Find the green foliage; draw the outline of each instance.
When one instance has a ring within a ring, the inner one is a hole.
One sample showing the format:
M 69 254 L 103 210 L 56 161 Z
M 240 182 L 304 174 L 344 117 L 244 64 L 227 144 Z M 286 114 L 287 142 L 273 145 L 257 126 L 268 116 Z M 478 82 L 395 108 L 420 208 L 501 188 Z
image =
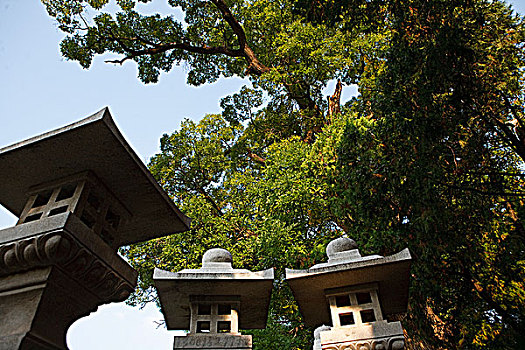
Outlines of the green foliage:
M 414 256 L 409 311 L 404 320 L 410 348 L 514 349 L 523 347 L 525 330 L 525 182 L 524 53 L 525 21 L 499 1 L 469 0 L 324 0 L 314 1 L 292 0 L 169 0 L 170 5 L 183 11 L 183 22 L 172 16 L 140 14 L 136 1 L 120 0 L 118 13 L 103 12 L 106 1 L 42 1 L 67 35 L 61 45 L 64 56 L 88 68 L 96 54 L 119 54 L 113 62 L 136 61 L 140 78 L 144 83 L 156 82 L 160 74 L 183 62 L 189 67 L 188 82 L 195 85 L 217 81 L 220 76 L 248 77 L 252 84 L 221 100 L 222 114 L 206 116 L 198 123 L 186 119 L 177 131 L 161 138 L 161 152 L 152 158 L 149 167 L 164 189 L 193 221 L 190 231 L 124 248 L 122 252 L 139 272 L 139 288 L 129 302 L 138 304 L 155 300 L 151 277 L 154 266 L 173 271 L 198 267 L 203 253 L 209 248 L 222 247 L 232 251 L 235 267 L 255 270 L 276 267 L 276 279 L 267 330 L 253 331 L 256 349 L 309 349 L 312 345 L 312 331 L 303 327 L 298 309 L 284 280 L 284 268 L 306 268 L 325 259 L 324 250 L 328 241 L 345 233 L 357 240 L 363 253 L 391 254 L 408 246 Z M 358 84 L 360 94 L 339 108 L 337 90 L 328 103 L 322 92 L 329 81 Z

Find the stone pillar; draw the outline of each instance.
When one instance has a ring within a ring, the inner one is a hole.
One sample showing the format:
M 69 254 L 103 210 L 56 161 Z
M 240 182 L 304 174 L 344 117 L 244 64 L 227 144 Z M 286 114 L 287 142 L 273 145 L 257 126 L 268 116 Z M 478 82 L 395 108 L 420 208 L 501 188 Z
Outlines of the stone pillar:
M 137 273 L 117 255 L 101 238 L 94 235 L 74 214 L 66 213 L 0 231 L 0 316 L 0 349 L 66 349 L 66 332 L 70 325 L 79 318 L 96 310 L 99 305 L 125 300 L 134 289 L 136 283 Z
M 78 319 L 96 310 L 99 305 L 125 300 L 134 289 L 138 274 L 117 253 L 117 249 L 121 246 L 188 229 L 189 221 L 171 202 L 121 135 L 112 120 L 108 110 L 104 110 L 76 123 L 10 146 L 0 149 L 0 203 L 19 218 L 16 226 L 0 230 L 0 350 L 37 349 L 51 350 L 66 349 L 66 333 L 70 325 Z
M 237 349 L 252 349 L 252 337 L 248 335 L 243 335 L 239 332 L 239 328 L 248 329 L 265 328 L 273 280 L 273 269 L 257 272 L 252 272 L 248 270 L 232 268 L 232 258 L 230 253 L 224 249 L 216 248 L 206 252 L 203 257 L 202 269 L 187 269 L 176 273 L 155 269 L 154 280 L 158 291 L 162 309 L 168 329 L 189 329 L 189 333 L 185 336 L 175 336 L 173 349 L 212 349 L 216 350 Z
M 307 270 L 286 270 L 286 277 L 299 304 L 300 309 L 308 326 L 317 326 L 330 323 L 330 327 L 324 326 L 318 327 L 314 333 L 315 341 L 313 350 L 338 350 L 342 349 L 363 350 L 400 350 L 404 348 L 404 337 L 401 322 L 387 322 L 385 315 L 407 312 L 409 272 L 411 258 L 408 249 L 394 255 L 386 257 L 375 255 L 362 257 L 354 241 L 348 238 L 340 238 L 331 242 L 327 247 L 328 262 L 316 265 Z

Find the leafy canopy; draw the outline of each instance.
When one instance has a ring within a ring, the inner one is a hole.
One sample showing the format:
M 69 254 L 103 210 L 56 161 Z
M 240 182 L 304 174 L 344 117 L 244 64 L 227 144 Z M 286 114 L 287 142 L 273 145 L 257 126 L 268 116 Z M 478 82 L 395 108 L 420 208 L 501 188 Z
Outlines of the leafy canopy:
M 119 0 L 113 8 L 106 0 L 41 0 L 67 36 L 60 45 L 64 56 L 88 68 L 97 54 L 116 55 L 107 62 L 119 64 L 132 60 L 137 64 L 139 78 L 146 83 L 156 82 L 161 74 L 182 63 L 188 67 L 188 84 L 214 83 L 220 77 L 238 76 L 250 79 L 250 85 L 221 101 L 222 114 L 208 115 L 198 122 L 186 120 L 175 133 L 161 137 L 161 152 L 151 159 L 149 169 L 186 214 L 193 218 L 192 230 L 130 247 L 121 250 L 140 274 L 139 286 L 130 303 L 141 303 L 155 300 L 151 277 L 154 266 L 174 271 L 199 265 L 204 250 L 218 246 L 231 250 L 236 266 L 255 270 L 276 267 L 277 274 L 267 330 L 255 331 L 255 349 L 310 349 L 312 344 L 311 330 L 305 329 L 284 277 L 284 268 L 305 268 L 325 260 L 324 247 L 332 239 L 345 233 L 357 240 L 363 253 L 391 254 L 408 246 L 414 258 L 408 315 L 392 316 L 403 319 L 410 349 L 513 349 L 525 346 L 525 213 L 524 24 L 524 20 L 501 1 L 469 0 L 209 0 L 169 0 L 175 15 L 143 15 L 139 9 L 150 1 Z M 342 88 L 357 83 L 360 95 L 340 106 Z M 330 81 L 338 81 L 331 97 L 321 93 Z

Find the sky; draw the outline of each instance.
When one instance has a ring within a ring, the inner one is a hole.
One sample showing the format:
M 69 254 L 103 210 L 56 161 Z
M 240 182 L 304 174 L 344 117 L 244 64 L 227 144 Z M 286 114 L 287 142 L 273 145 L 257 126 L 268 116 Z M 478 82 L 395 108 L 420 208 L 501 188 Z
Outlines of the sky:
M 171 133 L 177 129 L 184 118 L 198 120 L 207 113 L 220 113 L 219 102 L 221 98 L 236 92 L 247 82 L 237 78 L 221 79 L 216 83 L 199 87 L 186 86 L 185 67 L 177 67 L 168 74 L 163 74 L 158 84 L 144 85 L 136 77 L 136 67 L 131 61 L 119 66 L 104 63 L 104 58 L 98 56 L 89 70 L 84 70 L 75 62 L 67 61 L 60 56 L 58 45 L 63 36 L 38 0 L 0 0 L 0 148 L 71 123 L 90 115 L 108 105 L 116 123 L 127 140 L 145 163 L 159 151 L 159 139 L 165 133 Z M 124 348 L 130 350 L 155 349 L 171 349 L 174 332 L 158 326 L 155 322 L 162 320 L 162 315 L 154 305 L 148 305 L 145 309 L 133 308 L 122 303 L 100 306 L 98 311 L 75 322 L 68 331 L 67 342 L 71 350 L 116 349 Z M 0 206 L 0 229 L 13 226 L 16 218 Z M 155 0 L 153 11 L 169 12 L 165 0 Z M 525 13 L 525 0 L 513 0 L 512 4 L 518 12 Z M 343 91 L 343 100 L 355 92 L 348 88 Z

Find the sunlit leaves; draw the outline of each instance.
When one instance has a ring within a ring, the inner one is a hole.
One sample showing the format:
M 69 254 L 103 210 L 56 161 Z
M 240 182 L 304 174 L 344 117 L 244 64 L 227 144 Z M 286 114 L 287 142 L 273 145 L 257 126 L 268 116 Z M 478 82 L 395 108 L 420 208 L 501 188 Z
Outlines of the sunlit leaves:
M 508 349 L 524 347 L 525 301 L 525 229 L 524 176 L 525 144 L 524 95 L 525 71 L 525 23 L 499 1 L 470 0 L 316 0 L 230 0 L 226 3 L 243 30 L 251 50 L 266 69 L 254 73 L 243 55 L 206 54 L 176 48 L 161 50 L 168 45 L 181 43 L 196 48 L 220 47 L 235 51 L 240 48 L 240 39 L 210 0 L 168 0 L 172 7 L 182 9 L 184 18 L 139 13 L 137 1 L 119 0 L 117 13 L 104 12 L 105 1 L 42 1 L 67 35 L 61 45 L 63 55 L 88 69 L 95 55 L 104 54 L 118 64 L 132 59 L 138 66 L 139 78 L 146 83 L 158 81 L 161 72 L 169 72 L 175 64 L 185 63 L 189 84 L 198 85 L 217 81 L 222 76 L 250 77 L 251 85 L 221 100 L 222 115 L 207 115 L 199 122 L 185 120 L 177 131 L 161 139 L 161 152 L 150 160 L 150 169 L 175 202 L 194 221 L 190 231 L 124 249 L 126 255 L 140 274 L 139 289 L 132 301 L 143 302 L 152 298 L 151 273 L 154 265 L 172 271 L 198 266 L 204 250 L 218 246 L 231 250 L 237 267 L 256 269 L 275 267 L 277 278 L 268 329 L 257 334 L 255 346 L 261 349 L 310 349 L 311 333 L 301 325 L 299 313 L 283 280 L 283 268 L 306 268 L 324 259 L 324 246 L 343 231 L 357 240 L 362 253 L 390 254 L 408 246 L 414 258 L 409 315 L 404 321 L 410 343 L 419 348 Z M 339 79 L 346 84 L 358 84 L 360 95 L 347 102 L 341 113 L 327 114 L 326 84 Z

